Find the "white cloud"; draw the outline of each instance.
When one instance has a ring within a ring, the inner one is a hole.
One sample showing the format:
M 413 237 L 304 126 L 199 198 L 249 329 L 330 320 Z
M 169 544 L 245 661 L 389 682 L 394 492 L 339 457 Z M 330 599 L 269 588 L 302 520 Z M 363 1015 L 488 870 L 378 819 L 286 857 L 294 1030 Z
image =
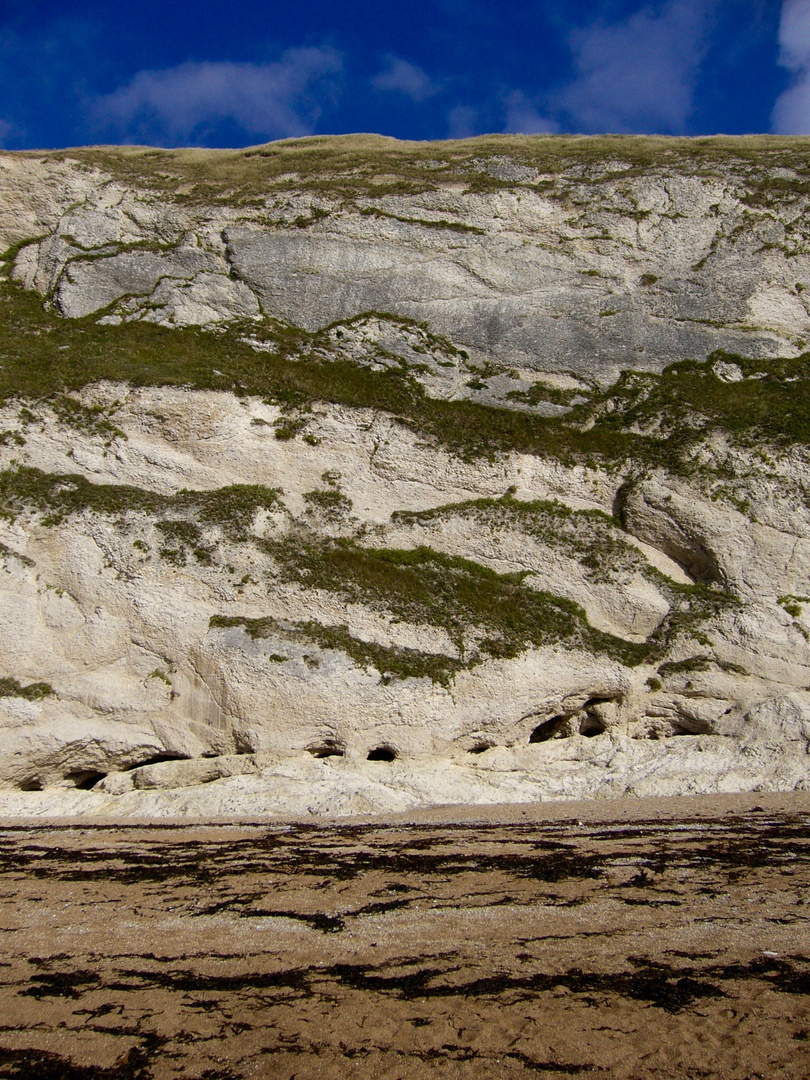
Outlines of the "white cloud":
M 415 102 L 419 103 L 428 99 L 436 94 L 440 88 L 428 75 L 424 70 L 399 57 L 389 55 L 385 69 L 372 80 L 373 87 L 378 90 L 400 92 Z
M 793 84 L 776 100 L 772 120 L 774 132 L 782 134 L 810 134 L 810 0 L 784 0 L 781 13 L 779 36 L 780 53 L 779 62 L 794 75 Z
M 683 131 L 692 108 L 698 70 L 708 45 L 707 31 L 714 0 L 669 0 L 658 7 L 647 6 L 620 23 L 607 24 L 602 22 L 573 32 L 571 39 L 577 78 L 551 99 L 554 108 L 565 113 L 579 130 L 590 132 L 678 133 Z
M 187 62 L 170 69 L 138 72 L 130 82 L 95 102 L 92 111 L 99 126 L 113 129 L 129 140 L 160 141 L 171 143 L 202 138 L 224 122 L 236 124 L 249 134 L 269 139 L 311 134 L 324 104 L 335 99 L 342 62 L 340 55 L 330 48 L 299 48 L 286 51 L 277 62 L 261 64 L 225 62 Z
M 17 125 L 10 121 L 0 118 L 0 148 L 5 148 L 8 142 L 21 134 L 20 130 Z
M 555 121 L 540 113 L 530 99 L 520 91 L 511 91 L 506 100 L 506 124 L 503 131 L 513 134 L 547 134 L 559 132 L 559 126 Z
M 465 105 L 458 105 L 451 108 L 447 113 L 448 131 L 448 138 L 453 139 L 462 139 L 472 137 L 479 133 L 479 113 L 475 108 Z

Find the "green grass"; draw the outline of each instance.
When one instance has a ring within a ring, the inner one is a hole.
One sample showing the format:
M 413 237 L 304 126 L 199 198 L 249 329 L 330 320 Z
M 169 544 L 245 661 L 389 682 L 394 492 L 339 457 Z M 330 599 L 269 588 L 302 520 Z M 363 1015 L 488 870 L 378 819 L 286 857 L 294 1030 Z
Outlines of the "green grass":
M 286 638 L 293 641 L 308 640 L 324 649 L 340 651 L 349 656 L 358 666 L 375 668 L 385 681 L 427 677 L 441 685 L 448 685 L 453 675 L 466 666 L 463 662 L 441 654 L 435 654 L 407 648 L 387 647 L 363 641 L 352 635 L 345 626 L 325 626 L 315 621 L 283 624 L 269 617 L 252 619 L 240 616 L 215 615 L 210 620 L 210 628 L 242 627 L 254 639 L 270 638 Z M 270 654 L 269 659 L 277 664 L 285 662 L 290 658 L 277 654 Z
M 649 433 L 647 452 L 651 451 L 650 441 L 667 442 L 669 449 L 665 457 L 676 460 L 688 457 L 688 451 L 713 430 L 721 430 L 743 445 L 767 443 L 775 446 L 810 445 L 810 353 L 788 359 L 754 360 L 717 350 L 704 362 L 684 360 L 668 366 L 660 376 L 625 371 L 616 383 L 588 405 L 574 411 L 583 417 L 611 402 L 612 412 L 599 415 L 598 425 L 604 432 L 638 430 Z M 717 361 L 732 361 L 740 366 L 746 378 L 737 382 L 725 382 L 713 374 L 712 365 Z
M 512 390 L 507 392 L 506 397 L 509 400 L 533 406 L 546 402 L 563 406 L 569 406 L 574 399 L 583 396 L 583 391 L 579 389 L 563 389 L 546 384 L 541 380 L 537 380 L 526 390 Z
M 306 430 L 307 411 L 315 401 L 383 411 L 468 460 L 512 451 L 617 468 L 628 462 L 686 471 L 703 439 L 717 429 L 744 443 L 765 442 L 778 446 L 810 443 L 810 352 L 798 358 L 761 361 L 732 357 L 748 375 L 763 376 L 729 384 L 712 374 L 711 363 L 727 354 L 716 354 L 708 361 L 683 361 L 669 366 L 661 375 L 625 372 L 614 385 L 594 395 L 562 417 L 545 418 L 465 400 L 447 401 L 430 398 L 411 373 L 399 369 L 373 370 L 338 356 L 326 330 L 313 334 L 269 319 L 216 332 L 193 329 L 169 329 L 139 322 L 118 326 L 100 326 L 91 318 L 68 322 L 43 309 L 41 298 L 7 282 L 0 285 L 0 399 L 49 399 L 65 421 L 111 438 L 120 432 L 103 412 L 79 404 L 69 395 L 99 379 L 122 380 L 136 386 L 184 386 L 257 395 L 280 404 L 288 412 L 276 429 L 277 437 L 293 439 Z M 258 352 L 241 340 L 245 332 L 272 345 L 271 352 Z M 426 334 L 428 344 L 446 354 L 449 343 Z M 543 388 L 537 395 L 557 396 Z
M 316 490 L 304 493 L 303 498 L 308 509 L 320 512 L 329 517 L 339 518 L 350 512 L 352 508 L 352 501 L 335 488 L 324 490 Z
M 4 544 L 0 543 L 0 557 L 9 558 L 13 558 L 17 560 L 22 564 L 30 568 L 36 565 L 34 560 L 23 554 L 16 552 L 9 548 Z
M 31 701 L 40 700 L 55 693 L 49 683 L 40 682 L 22 686 L 16 678 L 10 677 L 0 677 L 0 697 L 19 697 Z
M 600 510 L 574 510 L 556 501 L 539 500 L 517 501 L 509 491 L 501 498 L 486 498 L 441 506 L 430 510 L 411 512 L 394 512 L 392 520 L 401 524 L 428 526 L 432 523 L 459 517 L 472 518 L 481 532 L 511 531 L 531 537 L 550 547 L 562 551 L 584 569 L 586 577 L 592 584 L 621 582 L 636 574 L 646 577 L 669 603 L 671 609 L 649 642 L 651 653 L 657 655 L 672 645 L 676 638 L 691 634 L 721 611 L 739 604 L 737 598 L 712 584 L 700 583 L 686 585 L 672 580 L 650 564 L 636 547 L 629 543 L 619 521 Z
M 43 525 L 55 526 L 71 515 L 90 512 L 123 519 L 131 513 L 149 514 L 172 543 L 192 546 L 200 543 L 200 525 L 218 525 L 228 538 L 238 541 L 246 541 L 255 513 L 261 509 L 273 510 L 279 506 L 279 490 L 255 485 L 234 485 L 210 491 L 181 491 L 173 495 L 165 496 L 129 485 L 94 484 L 79 475 L 45 473 L 35 468 L 21 467 L 0 472 L 0 516 L 11 521 L 26 511 L 35 510 L 45 515 Z M 196 523 L 182 519 L 194 516 Z M 177 520 L 166 520 L 170 515 Z
M 552 547 L 563 548 L 585 568 L 588 576 L 595 581 L 610 581 L 619 573 L 645 572 L 650 566 L 639 551 L 629 543 L 617 522 L 607 514 L 598 510 L 574 510 L 556 500 L 517 500 L 511 490 L 499 498 L 484 498 L 449 504 L 422 511 L 396 511 L 392 516 L 392 521 L 408 525 L 426 525 L 458 517 L 473 519 L 482 531 L 518 531 Z
M 70 396 L 62 394 L 50 398 L 49 403 L 60 423 L 91 435 L 103 437 L 109 445 L 115 439 L 127 440 L 126 434 L 109 419 L 109 409 L 102 405 L 87 406 Z
M 94 147 L 51 152 L 46 157 L 104 169 L 120 180 L 147 187 L 184 204 L 227 202 L 261 207 L 275 185 L 348 199 L 429 191 L 448 183 L 459 183 L 474 191 L 488 191 L 529 185 L 495 179 L 487 169 L 488 158 L 506 156 L 545 175 L 533 186 L 553 194 L 557 177 L 570 187 L 584 182 L 599 183 L 657 171 L 671 175 L 683 172 L 713 175 L 722 167 L 732 167 L 740 174 L 750 176 L 751 196 L 754 201 L 801 195 L 805 182 L 763 180 L 762 174 L 769 166 L 793 168 L 804 174 L 810 148 L 807 139 L 762 136 L 697 138 L 618 136 L 532 136 L 490 135 L 473 139 L 438 142 L 402 142 L 373 134 L 292 139 L 240 150 L 166 150 L 137 147 Z
M 404 621 L 444 628 L 467 662 L 477 662 L 486 657 L 513 658 L 532 646 L 563 644 L 602 653 L 630 665 L 640 663 L 650 654 L 646 646 L 633 644 L 590 627 L 584 610 L 575 602 L 532 588 L 524 583 L 525 574 L 499 574 L 471 560 L 443 554 L 423 546 L 410 550 L 362 547 L 347 539 L 331 541 L 312 536 L 297 535 L 283 540 L 261 542 L 261 546 L 278 562 L 282 578 L 309 588 L 323 589 L 338 594 L 345 602 L 366 604 Z
M 445 219 L 429 219 L 408 217 L 387 212 L 374 207 L 364 207 L 359 210 L 360 215 L 393 220 L 401 223 L 417 225 L 424 227 L 478 235 L 485 235 L 485 229 L 460 222 L 452 222 Z
M 645 569 L 673 605 L 669 614 L 648 643 L 636 644 L 592 628 L 581 605 L 527 585 L 526 574 L 499 574 L 471 560 L 443 554 L 425 546 L 410 550 L 365 547 L 349 539 L 327 540 L 303 528 L 281 540 L 258 539 L 249 533 L 256 511 L 278 506 L 278 490 L 245 485 L 204 492 L 183 491 L 168 497 L 126 485 L 94 484 L 77 475 L 51 475 L 23 466 L 0 473 L 0 516 L 12 521 L 22 513 L 39 512 L 43 526 L 56 526 L 69 516 L 95 512 L 117 520 L 120 528 L 131 526 L 134 515 L 147 515 L 163 538 L 159 556 L 177 565 L 186 565 L 191 557 L 203 565 L 215 562 L 215 548 L 203 538 L 202 527 L 217 524 L 231 540 L 251 543 L 258 562 L 269 554 L 281 580 L 334 593 L 345 603 L 360 603 L 385 613 L 390 619 L 443 628 L 460 653 L 461 661 L 405 649 L 372 654 L 373 646 L 345 644 L 329 645 L 396 677 L 422 673 L 442 682 L 462 666 L 479 663 L 488 657 L 514 658 L 531 646 L 560 645 L 602 654 L 629 666 L 661 659 L 674 640 L 736 601 L 712 587 L 675 585 L 649 566 Z M 508 496 L 501 500 L 482 500 L 416 515 L 400 515 L 400 519 L 426 521 L 452 511 L 482 516 L 482 526 L 519 527 L 544 539 L 562 539 L 600 581 L 605 562 L 627 570 L 645 561 L 623 542 L 610 518 L 598 512 L 574 512 L 554 503 L 520 503 Z M 344 497 L 334 488 L 317 495 Z M 134 547 L 148 553 L 148 546 L 136 540 Z

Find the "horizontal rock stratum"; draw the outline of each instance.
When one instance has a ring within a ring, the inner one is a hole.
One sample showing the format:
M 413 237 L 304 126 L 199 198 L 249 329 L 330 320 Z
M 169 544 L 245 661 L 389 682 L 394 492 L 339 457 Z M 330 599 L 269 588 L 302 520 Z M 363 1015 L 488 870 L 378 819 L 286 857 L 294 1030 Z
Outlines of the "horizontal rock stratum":
M 237 151 L 96 148 L 0 156 L 0 450 L 0 813 L 223 817 L 386 811 L 431 804 L 806 788 L 810 780 L 810 307 L 810 139 L 493 138 L 429 144 L 359 136 L 293 140 Z

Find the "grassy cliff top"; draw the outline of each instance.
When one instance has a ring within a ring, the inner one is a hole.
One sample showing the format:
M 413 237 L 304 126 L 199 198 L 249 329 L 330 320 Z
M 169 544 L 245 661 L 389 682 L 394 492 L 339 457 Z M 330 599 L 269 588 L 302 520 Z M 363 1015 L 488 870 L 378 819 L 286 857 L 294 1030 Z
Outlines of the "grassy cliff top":
M 402 141 L 378 135 L 359 134 L 289 139 L 243 149 L 221 150 L 191 148 L 173 149 L 121 146 L 99 146 L 50 151 L 15 152 L 15 156 L 69 162 L 103 170 L 126 182 L 146 186 L 185 201 L 227 200 L 247 203 L 276 185 L 347 194 L 417 193 L 448 184 L 461 184 L 474 191 L 521 185 L 544 187 L 559 173 L 596 181 L 662 170 L 668 173 L 709 174 L 725 168 L 747 175 L 775 168 L 801 173 L 810 170 L 810 137 L 753 136 L 681 138 L 657 136 L 488 135 L 471 139 L 428 142 Z M 791 177 L 781 176 L 781 183 L 791 183 Z

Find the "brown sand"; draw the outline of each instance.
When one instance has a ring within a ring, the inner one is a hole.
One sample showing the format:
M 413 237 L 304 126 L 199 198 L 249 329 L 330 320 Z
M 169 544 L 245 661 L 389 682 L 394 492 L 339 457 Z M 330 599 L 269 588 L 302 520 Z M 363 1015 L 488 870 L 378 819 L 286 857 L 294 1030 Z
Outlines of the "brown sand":
M 22 1080 L 83 1080 L 262 1077 L 284 1080 L 575 1077 L 799 1080 L 810 1075 L 810 794 L 439 810 L 387 821 L 223 826 L 6 826 L 0 832 L 3 861 L 0 925 L 0 1077 Z

